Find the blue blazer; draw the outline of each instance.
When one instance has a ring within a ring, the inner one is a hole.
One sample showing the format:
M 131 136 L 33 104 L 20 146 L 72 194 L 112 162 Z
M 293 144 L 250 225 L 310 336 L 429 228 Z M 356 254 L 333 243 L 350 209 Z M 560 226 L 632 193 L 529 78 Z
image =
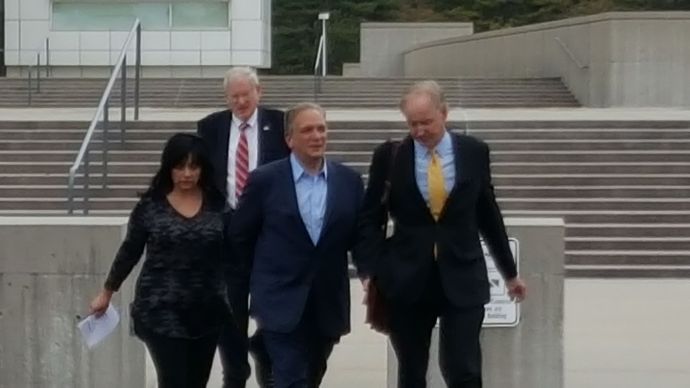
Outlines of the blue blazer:
M 302 220 L 298 206 L 291 164 L 288 157 L 260 167 L 251 173 L 245 191 L 233 216 L 230 230 L 240 267 L 251 268 L 250 282 L 251 312 L 262 329 L 285 333 L 293 331 L 301 319 L 309 298 L 314 314 L 316 327 L 325 336 L 338 337 L 350 331 L 350 298 L 347 254 L 357 241 L 357 218 L 363 195 L 363 183 L 358 173 L 338 163 L 328 161 L 326 208 L 323 227 L 318 243 L 314 245 Z

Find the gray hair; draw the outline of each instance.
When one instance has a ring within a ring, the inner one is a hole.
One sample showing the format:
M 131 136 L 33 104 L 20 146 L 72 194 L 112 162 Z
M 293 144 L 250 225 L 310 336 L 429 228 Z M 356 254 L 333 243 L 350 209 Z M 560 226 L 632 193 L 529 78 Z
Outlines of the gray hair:
M 410 86 L 401 97 L 399 105 L 399 109 L 404 112 L 404 109 L 409 98 L 413 96 L 425 95 L 429 97 L 434 106 L 440 110 L 447 109 L 447 105 L 445 95 L 440 85 L 435 80 L 426 80 L 417 82 Z
M 304 102 L 298 104 L 294 106 L 286 112 L 285 123 L 285 136 L 290 135 L 294 129 L 294 122 L 296 117 L 301 113 L 305 111 L 312 110 L 318 111 L 322 116 L 325 121 L 326 115 L 325 110 L 319 105 L 315 103 Z
M 223 86 L 225 90 L 232 81 L 240 79 L 247 80 L 255 87 L 259 86 L 259 80 L 258 76 L 256 72 L 253 68 L 249 67 L 233 67 L 226 72 L 224 77 Z

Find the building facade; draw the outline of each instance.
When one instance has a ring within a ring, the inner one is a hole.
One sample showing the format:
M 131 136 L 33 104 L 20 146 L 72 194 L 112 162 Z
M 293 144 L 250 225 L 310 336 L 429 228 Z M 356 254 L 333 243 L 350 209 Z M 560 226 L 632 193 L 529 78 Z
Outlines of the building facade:
M 41 65 L 49 64 L 54 77 L 104 77 L 110 73 L 110 66 L 115 63 L 135 19 L 140 18 L 142 25 L 142 63 L 144 76 L 218 76 L 231 65 L 245 65 L 268 69 L 271 65 L 271 0 L 145 0 L 141 1 L 123 0 L 4 0 L 5 43 L 5 61 L 9 77 L 25 76 L 28 66 L 37 64 L 39 53 Z

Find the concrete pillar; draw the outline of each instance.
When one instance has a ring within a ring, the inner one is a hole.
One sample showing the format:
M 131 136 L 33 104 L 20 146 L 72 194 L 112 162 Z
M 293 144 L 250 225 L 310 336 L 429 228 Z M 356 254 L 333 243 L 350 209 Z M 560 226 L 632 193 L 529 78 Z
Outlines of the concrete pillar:
M 483 329 L 482 336 L 484 386 L 488 388 L 531 388 L 540 387 L 563 388 L 563 292 L 564 270 L 564 222 L 558 218 L 506 218 L 506 223 L 509 236 L 518 240 L 519 244 L 520 273 L 528 286 L 528 299 L 520 305 L 520 323 L 514 327 L 492 327 Z M 445 387 L 438 365 L 438 328 L 435 328 L 432 337 L 429 370 L 427 378 L 429 388 Z M 387 387 L 392 388 L 397 386 L 397 361 L 394 353 L 389 344 L 388 349 L 388 372 Z
M 82 343 L 76 324 L 87 312 L 89 302 L 100 289 L 120 242 L 124 236 L 127 219 L 119 217 L 108 218 L 84 217 L 0 217 L 0 388 L 33 387 L 95 388 L 128 387 L 145 387 L 145 354 L 143 344 L 129 334 L 130 320 L 128 306 L 132 298 L 135 273 L 131 275 L 112 301 L 122 316 L 120 326 L 106 340 L 93 350 L 88 350 Z

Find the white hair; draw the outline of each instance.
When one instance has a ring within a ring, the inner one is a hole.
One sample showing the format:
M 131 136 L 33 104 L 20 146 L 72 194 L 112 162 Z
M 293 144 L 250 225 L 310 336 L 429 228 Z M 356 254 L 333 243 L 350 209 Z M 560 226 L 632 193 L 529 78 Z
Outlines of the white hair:
M 435 80 L 426 80 L 424 81 L 420 81 L 413 84 L 405 91 L 400 100 L 399 107 L 401 111 L 405 111 L 406 104 L 408 99 L 413 96 L 423 95 L 428 96 L 435 107 L 440 110 L 447 109 L 446 99 L 442 88 Z
M 233 67 L 227 71 L 224 77 L 223 86 L 225 90 L 232 81 L 240 79 L 249 81 L 254 87 L 259 86 L 259 80 L 258 76 L 256 72 L 253 68 L 249 67 Z

